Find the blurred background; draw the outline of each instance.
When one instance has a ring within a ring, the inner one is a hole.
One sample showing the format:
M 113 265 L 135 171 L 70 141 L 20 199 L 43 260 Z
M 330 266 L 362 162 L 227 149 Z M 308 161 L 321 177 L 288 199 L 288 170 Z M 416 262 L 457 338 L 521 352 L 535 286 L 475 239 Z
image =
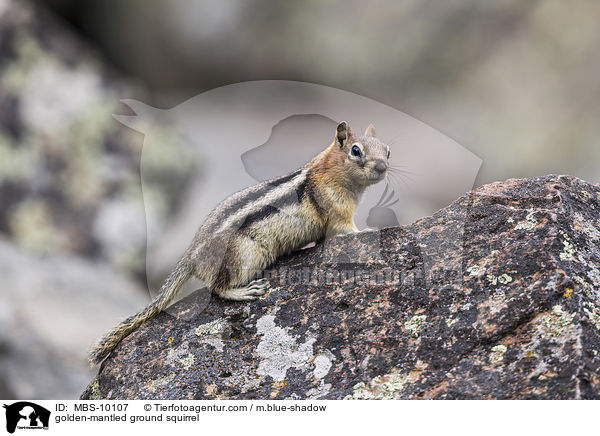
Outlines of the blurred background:
M 130 97 L 159 108 L 170 108 L 202 92 L 234 82 L 265 79 L 283 79 L 313 82 L 354 92 L 405 112 L 458 142 L 484 160 L 474 186 L 497 180 L 564 172 L 597 184 L 600 180 L 600 28 L 600 2 L 547 0 L 481 2 L 477 0 L 326 1 L 280 2 L 261 0 L 180 1 L 120 0 L 0 0 L 0 398 L 76 398 L 94 374 L 85 365 L 85 353 L 90 344 L 117 320 L 139 309 L 148 299 L 145 268 L 146 230 L 140 180 L 140 154 L 144 136 L 114 121 L 112 113 L 130 113 L 118 100 Z M 160 181 L 152 195 L 164 203 L 163 220 L 177 213 L 177 194 L 190 185 L 193 165 L 167 153 L 148 168 Z M 168 151 L 178 139 L 166 128 L 161 137 Z

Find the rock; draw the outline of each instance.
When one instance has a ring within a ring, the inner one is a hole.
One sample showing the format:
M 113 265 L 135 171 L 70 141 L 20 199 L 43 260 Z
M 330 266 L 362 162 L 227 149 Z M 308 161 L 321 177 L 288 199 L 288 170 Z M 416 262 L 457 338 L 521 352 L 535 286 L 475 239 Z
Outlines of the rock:
M 85 399 L 205 399 L 224 398 L 247 399 L 389 399 L 600 399 L 600 221 L 600 188 L 570 176 L 547 176 L 488 184 L 464 196 L 446 208 L 411 225 L 336 237 L 326 244 L 292 254 L 278 262 L 270 275 L 270 294 L 252 303 L 232 303 L 213 298 L 204 311 L 190 318 L 179 315 L 203 309 L 202 292 L 195 293 L 152 320 L 124 340 L 102 365 L 98 375 L 81 397 Z
M 0 292 L 0 397 L 19 398 L 75 398 L 88 382 L 92 374 L 87 364 L 87 350 L 93 342 L 117 320 L 123 318 L 143 305 L 145 301 L 143 288 L 125 275 L 118 273 L 105 264 L 91 262 L 78 258 L 66 256 L 36 256 L 25 252 L 0 238 L 0 275 L 4 292 Z
M 0 367 L 0 399 L 6 400 L 9 399 L 14 399 L 15 395 L 10 388 L 7 379 L 4 369 L 1 365 Z M 5 345 L 0 343 L 0 365 L 3 357 L 3 349 Z
M 104 261 L 145 278 L 146 225 L 140 180 L 140 137 L 115 120 L 112 114 L 128 110 L 118 101 L 125 97 L 147 98 L 147 93 L 131 80 L 122 78 L 108 67 L 102 58 L 39 2 L 15 0 L 0 0 L 0 151 L 0 232 L 19 246 L 35 253 L 81 256 L 88 259 Z M 158 219 L 166 219 L 176 211 L 175 201 L 191 180 L 195 166 L 190 160 L 173 164 L 173 159 L 161 159 L 148 164 L 148 179 L 144 188 L 157 206 Z M 177 155 L 179 140 L 158 122 L 154 134 L 160 137 L 157 153 Z
M 145 268 L 146 227 L 140 180 L 140 136 L 116 121 L 111 115 L 125 110 L 118 101 L 125 97 L 146 98 L 147 94 L 132 80 L 119 77 L 90 46 L 39 2 L 20 0 L 0 0 L 0 173 L 0 275 L 2 282 L 0 293 L 0 398 L 73 398 L 79 394 L 92 375 L 86 363 L 86 352 L 92 342 L 121 317 L 143 306 L 147 292 Z M 170 161 L 158 159 L 150 164 L 151 181 L 159 179 L 169 183 L 148 183 L 144 190 L 162 207 L 156 214 L 163 220 L 176 211 L 174 200 L 190 180 L 194 164 L 188 161 L 175 165 Z M 174 135 L 159 125 L 157 130 L 164 155 L 173 152 Z

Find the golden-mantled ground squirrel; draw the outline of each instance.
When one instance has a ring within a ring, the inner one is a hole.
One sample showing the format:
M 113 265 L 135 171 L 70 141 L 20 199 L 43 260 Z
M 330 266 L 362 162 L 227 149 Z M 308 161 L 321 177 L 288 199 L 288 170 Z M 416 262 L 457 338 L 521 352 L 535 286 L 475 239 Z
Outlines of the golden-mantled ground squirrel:
M 266 281 L 253 279 L 277 259 L 312 242 L 319 242 L 332 235 L 359 231 L 352 220 L 359 200 L 366 187 L 382 180 L 387 173 L 390 148 L 376 137 L 374 127 L 370 125 L 362 136 L 353 134 L 347 121 L 337 125 L 334 142 L 302 168 L 288 175 L 249 187 L 227 198 L 213 210 L 199 229 L 189 247 L 161 288 L 156 298 L 141 312 L 128 318 L 112 330 L 97 343 L 90 354 L 90 362 L 97 365 L 114 349 L 119 342 L 142 324 L 166 308 L 188 279 L 194 275 L 209 285 L 210 289 L 222 298 L 240 301 L 251 300 L 266 293 Z

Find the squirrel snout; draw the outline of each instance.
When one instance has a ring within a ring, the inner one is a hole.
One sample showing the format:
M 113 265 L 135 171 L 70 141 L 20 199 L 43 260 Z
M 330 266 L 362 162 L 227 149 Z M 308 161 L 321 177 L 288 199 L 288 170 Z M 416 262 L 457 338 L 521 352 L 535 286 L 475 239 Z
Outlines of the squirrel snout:
M 383 160 L 378 160 L 373 168 L 377 171 L 381 173 L 384 173 L 388 168 L 388 163 Z

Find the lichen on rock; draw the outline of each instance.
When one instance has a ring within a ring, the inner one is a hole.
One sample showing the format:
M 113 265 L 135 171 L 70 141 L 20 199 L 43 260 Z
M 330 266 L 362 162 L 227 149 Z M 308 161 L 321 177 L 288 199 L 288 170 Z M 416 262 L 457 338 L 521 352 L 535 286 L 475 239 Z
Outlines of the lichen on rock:
M 291 335 L 287 329 L 280 327 L 275 324 L 275 316 L 267 314 L 260 318 L 256 324 L 257 331 L 261 338 L 256 348 L 256 352 L 261 360 L 260 361 L 257 372 L 259 375 L 271 377 L 274 381 L 281 381 L 285 379 L 288 369 L 293 368 L 305 368 L 314 357 L 313 350 L 313 343 L 317 340 L 311 337 L 302 343 L 298 343 L 296 338 Z

